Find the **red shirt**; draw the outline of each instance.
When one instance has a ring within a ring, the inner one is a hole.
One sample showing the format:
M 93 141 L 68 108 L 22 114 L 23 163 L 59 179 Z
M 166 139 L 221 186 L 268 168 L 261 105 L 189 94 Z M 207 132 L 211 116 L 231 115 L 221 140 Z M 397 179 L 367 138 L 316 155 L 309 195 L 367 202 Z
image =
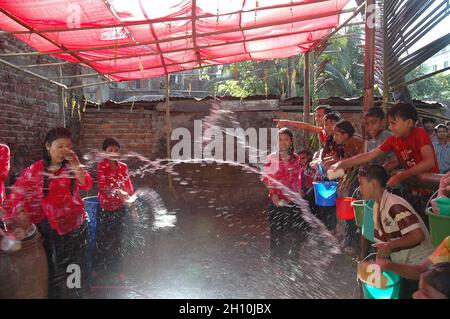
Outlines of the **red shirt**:
M 0 144 L 0 204 L 5 200 L 6 196 L 6 192 L 4 184 L 4 181 L 8 176 L 10 168 L 10 151 L 7 145 Z
M 69 172 L 68 168 L 65 166 L 55 173 L 48 173 L 48 193 L 44 199 L 44 161 L 40 160 L 31 165 L 22 172 L 15 183 L 11 193 L 5 202 L 6 218 L 13 216 L 17 213 L 16 208 L 19 204 L 23 205 L 24 210 L 29 216 L 31 222 L 37 224 L 47 219 L 51 228 L 55 230 L 61 235 L 68 233 L 81 225 L 84 221 L 86 217 L 82 200 L 78 191 L 80 189 L 87 191 L 92 187 L 93 181 L 91 177 L 87 172 L 83 171 L 86 180 L 85 185 L 80 185 L 77 179 L 73 184 L 73 191 L 72 186 L 71 178 L 75 178 Z
M 302 171 L 300 162 L 300 158 L 297 154 L 293 154 L 287 161 L 280 160 L 278 152 L 276 152 L 269 155 L 264 166 L 264 172 L 267 176 L 263 176 L 262 180 L 269 188 L 269 197 L 273 194 L 277 194 L 280 199 L 291 201 L 289 194 L 279 185 L 275 182 L 269 179 L 269 177 L 274 179 L 283 185 L 295 192 L 298 193 L 302 185 L 302 178 L 301 180 Z
M 398 137 L 392 136 L 388 137 L 382 145 L 378 146 L 382 151 L 386 153 L 392 150 L 396 155 L 398 159 L 405 169 L 408 169 L 420 163 L 423 159 L 420 151 L 423 146 L 429 145 L 433 148 L 431 140 L 429 136 L 423 128 L 413 128 L 410 135 L 406 137 Z M 434 161 L 435 165 L 429 172 L 435 173 L 439 173 L 438 162 L 435 153 L 433 152 Z
M 98 163 L 97 169 L 98 179 L 98 198 L 100 203 L 100 207 L 108 211 L 114 211 L 119 209 L 123 206 L 124 202 L 121 198 L 112 192 L 114 190 L 123 190 L 131 196 L 134 192 L 128 171 L 127 165 L 121 162 L 116 161 L 117 166 L 115 172 L 109 163 L 108 160 L 104 159 Z
M 392 136 L 388 137 L 382 145 L 378 146 L 380 150 L 386 153 L 393 151 L 399 161 L 406 170 L 420 163 L 423 159 L 420 151 L 423 146 L 430 145 L 434 150 L 430 137 L 423 128 L 413 128 L 410 135 L 406 137 L 398 137 Z M 435 173 L 439 173 L 439 167 L 435 152 L 433 152 L 435 166 L 428 172 Z M 425 194 L 430 192 L 423 189 L 417 188 L 412 189 L 418 192 Z
M 319 134 L 320 142 L 321 140 L 322 145 L 325 145 L 328 137 L 323 129 Z

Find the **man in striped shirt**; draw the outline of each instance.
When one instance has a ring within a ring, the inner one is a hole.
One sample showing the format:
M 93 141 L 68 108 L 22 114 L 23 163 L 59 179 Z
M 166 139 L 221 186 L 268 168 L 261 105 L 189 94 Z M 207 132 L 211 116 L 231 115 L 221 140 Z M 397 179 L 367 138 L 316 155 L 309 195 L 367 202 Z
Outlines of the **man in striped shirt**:
M 386 189 L 386 184 L 389 178 L 387 173 L 383 167 L 379 165 L 371 165 L 361 169 L 359 175 L 360 189 L 364 199 L 371 199 L 375 200 L 373 211 L 374 215 L 374 236 L 376 244 L 377 254 L 384 257 L 390 257 L 393 262 L 405 264 L 419 264 L 431 254 L 434 249 L 431 242 L 428 230 L 420 217 L 410 204 L 400 197 L 390 193 Z M 402 298 L 412 297 L 412 293 L 416 291 L 418 285 L 417 281 L 412 281 L 402 278 Z

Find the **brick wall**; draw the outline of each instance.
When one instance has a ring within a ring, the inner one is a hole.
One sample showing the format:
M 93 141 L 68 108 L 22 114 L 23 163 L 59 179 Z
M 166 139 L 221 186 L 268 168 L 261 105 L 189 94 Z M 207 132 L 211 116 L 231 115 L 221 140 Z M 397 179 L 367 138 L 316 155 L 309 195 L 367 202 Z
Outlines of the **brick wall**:
M 147 157 L 152 156 L 152 146 L 154 145 L 153 118 L 155 112 L 143 110 L 132 110 L 103 109 L 99 111 L 95 109 L 88 109 L 83 113 L 80 130 L 79 149 L 82 154 L 94 150 L 101 150 L 104 139 L 111 137 L 115 137 L 121 145 L 121 151 L 125 153 L 130 152 L 137 152 Z
M 42 157 L 41 146 L 46 133 L 51 128 L 64 125 L 61 93 L 60 89 L 54 85 L 7 66 L 0 64 L 0 142 L 8 145 L 11 150 L 11 175 L 19 172 L 36 160 Z M 2 35 L 0 42 L 0 53 L 34 51 L 25 44 L 13 37 Z M 61 61 L 48 57 L 43 56 L 39 57 L 28 57 L 4 58 L 15 65 L 33 64 L 41 62 L 52 62 Z M 29 69 L 34 72 L 49 76 L 57 76 L 58 68 L 37 68 Z M 69 128 L 77 128 L 77 119 L 71 118 L 70 113 L 66 111 L 66 123 Z M 63 68 L 64 75 L 74 74 L 79 71 L 77 66 L 68 65 Z M 78 81 L 73 81 L 67 85 L 74 85 Z M 75 140 L 77 135 L 75 131 Z

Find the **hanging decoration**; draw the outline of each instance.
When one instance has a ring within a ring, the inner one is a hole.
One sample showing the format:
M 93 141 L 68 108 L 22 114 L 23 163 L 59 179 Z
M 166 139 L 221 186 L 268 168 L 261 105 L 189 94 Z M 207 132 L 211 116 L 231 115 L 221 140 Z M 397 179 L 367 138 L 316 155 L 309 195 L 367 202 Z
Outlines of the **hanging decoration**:
M 83 112 L 86 112 L 86 107 L 88 102 L 87 98 L 84 98 Z

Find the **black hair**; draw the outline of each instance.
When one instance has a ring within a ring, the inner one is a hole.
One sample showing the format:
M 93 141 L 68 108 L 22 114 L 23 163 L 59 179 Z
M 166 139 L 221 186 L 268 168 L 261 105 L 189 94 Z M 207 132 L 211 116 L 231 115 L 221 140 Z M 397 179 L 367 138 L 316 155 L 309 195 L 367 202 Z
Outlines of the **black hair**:
M 334 120 L 334 121 L 338 122 L 342 119 L 341 118 L 340 114 L 336 112 L 331 112 L 333 113 L 329 113 L 324 116 L 324 121 L 330 120 Z
M 67 138 L 71 140 L 72 138 L 71 132 L 67 129 L 63 127 L 57 127 L 48 131 L 45 138 L 43 145 L 43 153 L 44 169 L 44 173 L 48 173 L 48 168 L 51 164 L 51 157 L 50 152 L 47 148 L 47 144 L 50 147 L 52 143 L 56 140 L 60 138 Z M 44 198 L 48 194 L 48 190 L 49 182 L 47 174 L 44 174 Z M 72 191 L 74 186 L 73 183 L 75 183 L 71 175 L 71 189 Z M 67 165 L 67 161 L 65 160 L 61 163 L 61 168 Z
M 385 118 L 385 114 L 382 108 L 380 107 L 372 107 L 364 114 L 364 118 L 370 117 L 374 117 L 379 119 L 382 120 Z
M 304 155 L 308 156 L 309 159 L 312 159 L 313 157 L 313 152 L 311 150 L 307 149 L 304 149 L 300 151 L 299 154 L 306 154 Z
M 428 123 L 436 123 L 436 120 L 433 118 L 424 117 L 422 120 L 422 122 L 423 124 Z
M 372 164 L 374 165 L 369 165 L 361 167 L 359 170 L 359 176 L 361 177 L 365 177 L 368 181 L 377 180 L 381 187 L 385 188 L 389 177 L 388 173 L 386 171 L 383 166 Z
M 427 270 L 423 274 L 424 278 L 428 283 L 431 286 L 443 294 L 450 300 L 450 263 L 446 262 L 441 262 L 443 263 L 438 263 L 433 265 Z
M 331 106 L 329 105 L 320 105 L 315 108 L 314 112 L 317 112 L 319 110 L 323 110 L 325 115 L 333 112 L 333 110 Z
M 107 148 L 111 146 L 117 146 L 120 150 L 120 145 L 118 141 L 114 138 L 111 137 L 104 140 L 103 145 L 102 147 L 105 152 Z
M 70 131 L 63 127 L 57 127 L 48 131 L 43 144 L 43 152 L 44 168 L 50 167 L 51 161 L 50 153 L 47 149 L 47 145 L 51 146 L 52 142 L 60 138 L 66 138 L 71 139 L 71 135 Z
M 335 129 L 339 130 L 341 133 L 345 133 L 349 135 L 351 137 L 354 135 L 355 131 L 354 127 L 353 126 L 349 121 L 345 120 L 342 120 L 337 123 L 336 124 Z
M 399 119 L 406 120 L 411 119 L 414 123 L 416 122 L 418 118 L 418 114 L 416 109 L 412 104 L 408 103 L 398 103 L 393 106 L 390 109 L 387 114 L 387 117 L 390 117 L 394 119 L 401 118 Z
M 437 133 L 437 132 L 439 128 L 444 128 L 448 133 L 448 127 L 446 125 L 442 124 L 438 124 L 434 129 L 436 133 Z
M 292 142 L 290 148 L 288 149 L 288 153 L 291 157 L 294 153 L 294 136 L 292 130 L 286 127 L 284 127 L 279 130 L 278 135 L 285 134 L 289 136 Z

